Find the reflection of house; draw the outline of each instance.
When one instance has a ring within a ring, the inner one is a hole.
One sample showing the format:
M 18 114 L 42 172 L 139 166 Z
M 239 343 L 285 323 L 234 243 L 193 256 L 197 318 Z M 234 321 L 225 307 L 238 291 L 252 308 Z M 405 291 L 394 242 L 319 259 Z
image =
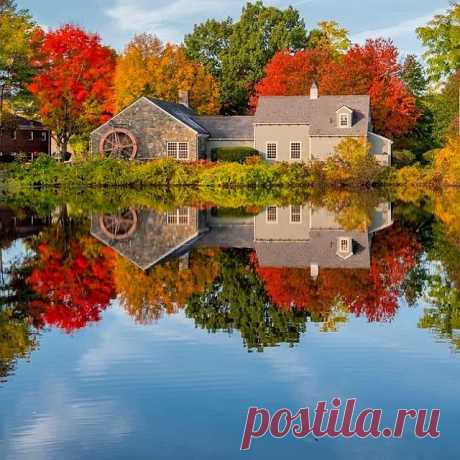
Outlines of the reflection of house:
M 7 240 L 12 241 L 18 238 L 24 238 L 36 234 L 48 223 L 47 219 L 40 218 L 34 214 L 25 210 L 21 210 L 22 215 L 18 216 L 10 208 L 0 208 L 0 241 Z
M 162 260 L 176 251 L 193 242 L 200 234 L 199 212 L 188 206 L 165 213 L 160 213 L 147 209 L 138 210 L 130 209 L 111 215 L 93 216 L 91 224 L 91 234 L 105 244 L 111 247 L 120 254 L 130 260 L 141 269 L 145 270 Z
M 374 210 L 369 228 L 363 225 L 363 229 L 346 230 L 338 223 L 335 214 L 323 208 L 315 208 L 308 204 L 283 207 L 269 206 L 256 216 L 231 217 L 214 212 L 199 211 L 185 207 L 162 213 L 146 209 L 138 211 L 131 209 L 115 215 L 95 216 L 92 220 L 91 233 L 96 237 L 144 270 L 163 260 L 167 257 L 176 257 L 186 255 L 194 246 L 209 247 L 242 248 L 255 249 L 260 266 L 269 267 L 283 267 L 310 268 L 314 277 L 321 268 L 370 268 L 370 247 L 373 233 L 392 224 L 390 204 L 382 204 Z
M 372 123 L 370 111 L 370 100 L 368 95 L 357 95 L 319 96 L 317 87 L 313 84 L 309 96 L 260 96 L 255 116 L 198 116 L 189 106 L 187 91 L 180 91 L 179 103 L 170 102 L 146 97 L 142 97 L 91 133 L 91 152 L 128 159 L 146 160 L 161 157 L 169 157 L 184 161 L 209 158 L 212 149 L 218 147 L 248 146 L 257 149 L 263 158 L 269 161 L 308 162 L 325 159 L 331 155 L 338 144 L 346 138 L 366 138 L 372 147 L 370 153 L 382 164 L 391 164 L 391 141 L 372 132 Z

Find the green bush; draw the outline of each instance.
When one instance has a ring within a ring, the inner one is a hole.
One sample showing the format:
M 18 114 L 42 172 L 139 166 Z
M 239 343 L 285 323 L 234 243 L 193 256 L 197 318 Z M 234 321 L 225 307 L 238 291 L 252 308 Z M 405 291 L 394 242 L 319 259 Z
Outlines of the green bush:
M 213 161 L 230 162 L 234 162 L 243 163 L 250 157 L 255 156 L 259 156 L 259 152 L 255 149 L 251 147 L 246 147 L 242 146 L 240 147 L 221 147 L 212 149 L 211 156 Z
M 393 152 L 392 159 L 392 164 L 397 167 L 399 168 L 400 167 L 409 166 L 415 163 L 416 163 L 417 159 L 416 154 L 409 150 L 396 150 Z

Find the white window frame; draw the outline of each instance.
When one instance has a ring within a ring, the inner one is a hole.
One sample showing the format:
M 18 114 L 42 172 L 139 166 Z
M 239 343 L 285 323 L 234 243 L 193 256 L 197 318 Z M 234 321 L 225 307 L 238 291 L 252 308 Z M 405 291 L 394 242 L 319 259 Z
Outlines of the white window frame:
M 13 140 L 17 140 L 17 131 L 18 130 L 14 129 L 11 134 L 11 139 Z
M 346 113 L 339 113 L 339 127 L 342 128 L 349 128 L 350 126 L 350 114 Z M 342 117 L 345 117 L 346 121 L 346 123 L 344 126 L 342 123 Z
M 291 205 L 290 208 L 290 223 L 293 224 L 301 224 L 303 219 L 302 218 L 302 206 L 300 205 Z M 299 217 L 299 220 L 293 220 L 293 208 L 298 208 L 298 213 L 297 212 L 294 214 L 298 214 Z
M 291 141 L 290 144 L 290 159 L 293 160 L 299 160 L 299 162 L 302 158 L 302 142 L 300 141 Z M 292 146 L 295 145 L 299 145 L 299 156 L 298 158 L 294 158 L 292 155 Z
M 351 239 L 348 237 L 339 237 L 339 245 L 338 252 L 341 254 L 349 254 L 351 251 Z M 342 246 L 345 242 L 347 249 L 348 250 L 344 250 L 343 251 Z
M 276 206 L 267 206 L 266 211 L 266 222 L 269 224 L 277 224 L 278 222 L 278 207 Z M 275 220 L 269 219 L 269 211 L 270 209 L 274 209 L 275 213 Z
M 183 208 L 178 208 L 172 211 L 166 212 L 166 221 L 167 225 L 190 225 L 190 208 L 186 207 L 181 207 Z
M 29 133 L 28 140 L 30 141 L 34 141 L 34 131 L 30 130 L 32 131 L 29 131 Z
M 269 160 L 277 160 L 278 158 L 278 142 L 274 141 L 268 141 L 270 142 L 266 142 L 266 159 Z M 274 145 L 275 147 L 275 156 L 273 157 L 269 157 L 268 146 L 270 145 Z
M 180 160 L 184 161 L 189 160 L 190 156 L 189 143 L 188 141 L 167 141 L 167 150 L 166 148 L 167 157 L 177 159 L 175 160 Z M 183 155 L 185 151 L 186 155 Z

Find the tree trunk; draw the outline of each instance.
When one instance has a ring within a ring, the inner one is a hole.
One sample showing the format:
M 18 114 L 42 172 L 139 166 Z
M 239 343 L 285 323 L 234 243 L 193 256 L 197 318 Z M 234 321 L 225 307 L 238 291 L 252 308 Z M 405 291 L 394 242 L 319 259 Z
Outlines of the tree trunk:
M 59 142 L 59 149 L 60 157 L 61 161 L 65 161 L 67 152 L 67 141 L 63 141 L 65 140 Z

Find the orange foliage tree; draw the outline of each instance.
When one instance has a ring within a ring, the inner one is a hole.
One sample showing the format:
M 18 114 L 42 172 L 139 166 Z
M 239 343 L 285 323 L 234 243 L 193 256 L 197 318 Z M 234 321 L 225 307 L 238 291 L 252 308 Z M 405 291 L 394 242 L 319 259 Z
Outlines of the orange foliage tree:
M 80 134 L 105 121 L 113 114 L 113 75 L 115 68 L 115 52 L 101 43 L 98 35 L 88 33 L 76 26 L 66 25 L 56 30 L 44 33 L 38 38 L 38 53 L 35 63 L 37 73 L 28 88 L 37 100 L 43 121 L 53 132 L 62 155 L 66 153 L 68 143 L 72 135 Z
M 162 313 L 172 314 L 185 307 L 190 297 L 194 294 L 201 294 L 214 280 L 218 276 L 220 269 L 219 256 L 221 252 L 217 249 L 200 249 L 194 249 L 190 256 L 188 267 L 180 267 L 180 261 L 175 259 L 159 264 L 148 271 L 142 271 L 125 259 L 118 257 L 114 274 L 114 278 L 121 303 L 129 314 L 138 322 L 142 324 L 148 324 L 161 318 Z
M 217 83 L 213 77 L 202 64 L 189 60 L 186 56 L 182 47 L 171 44 L 162 44 L 158 38 L 147 34 L 143 34 L 134 38 L 127 46 L 124 52 L 118 59 L 115 80 L 116 106 L 119 111 L 143 95 L 155 97 L 170 101 L 177 101 L 179 90 L 185 90 L 189 91 L 190 105 L 199 114 L 215 114 L 219 108 L 219 95 Z
M 30 302 L 29 307 L 37 327 L 42 327 L 46 325 L 57 327 L 71 333 L 86 326 L 90 323 L 99 321 L 101 313 L 108 306 L 111 299 L 115 297 L 115 291 L 112 276 L 114 260 L 114 254 L 112 250 L 102 246 L 89 236 L 71 241 L 67 255 L 57 247 L 44 243 L 40 243 L 37 248 L 37 258 L 32 264 L 32 271 L 26 282 L 37 299 Z

